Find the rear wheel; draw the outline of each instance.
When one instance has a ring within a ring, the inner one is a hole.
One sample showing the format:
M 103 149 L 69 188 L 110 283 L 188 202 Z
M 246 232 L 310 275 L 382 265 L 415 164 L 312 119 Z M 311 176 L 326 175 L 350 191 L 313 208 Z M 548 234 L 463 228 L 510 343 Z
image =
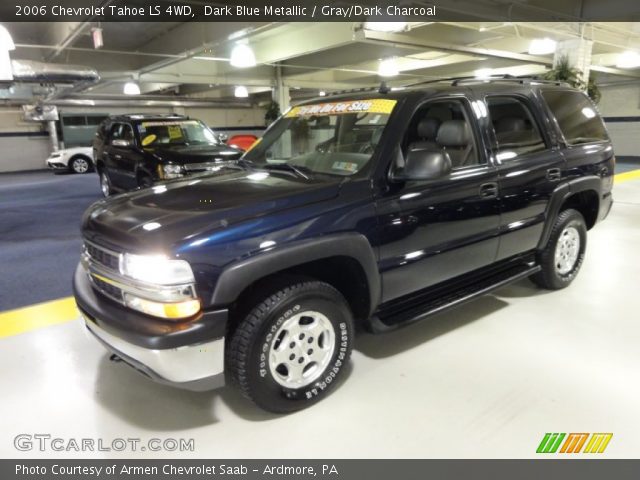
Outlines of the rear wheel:
M 326 396 L 341 375 L 351 353 L 353 341 L 353 321 L 349 307 L 341 294 L 330 285 L 315 280 L 289 285 L 259 302 L 241 322 L 231 337 L 226 354 L 226 369 L 232 383 L 236 384 L 244 395 L 265 410 L 278 413 L 288 413 L 308 407 Z
M 83 174 L 87 173 L 91 169 L 91 165 L 89 159 L 83 156 L 78 156 L 71 159 L 70 164 L 70 169 L 75 173 L 79 174 Z
M 555 290 L 567 287 L 576 277 L 583 263 L 586 248 L 587 230 L 585 221 L 581 213 L 573 209 L 568 209 L 561 212 L 555 222 L 546 246 L 538 255 L 538 262 L 543 269 L 531 277 L 534 282 L 544 288 Z

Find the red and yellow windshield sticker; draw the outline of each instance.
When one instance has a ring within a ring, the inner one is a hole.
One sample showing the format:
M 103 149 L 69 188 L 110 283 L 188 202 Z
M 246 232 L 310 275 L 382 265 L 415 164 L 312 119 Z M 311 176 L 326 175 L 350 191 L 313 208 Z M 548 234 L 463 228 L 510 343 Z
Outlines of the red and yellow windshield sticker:
M 289 117 L 298 117 L 314 115 L 329 115 L 355 113 L 365 113 L 390 114 L 398 101 L 387 99 L 369 99 L 362 100 L 339 102 L 334 102 L 318 104 L 295 106 L 284 116 Z

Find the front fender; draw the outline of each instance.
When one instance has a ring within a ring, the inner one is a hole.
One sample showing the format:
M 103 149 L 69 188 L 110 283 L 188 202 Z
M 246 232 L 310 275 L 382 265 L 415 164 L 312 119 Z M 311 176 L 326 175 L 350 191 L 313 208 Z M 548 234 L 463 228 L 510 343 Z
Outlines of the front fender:
M 375 254 L 367 238 L 363 234 L 347 233 L 331 235 L 300 241 L 270 250 L 239 261 L 226 268 L 219 277 L 211 298 L 210 305 L 227 305 L 235 301 L 246 288 L 259 279 L 271 274 L 313 261 L 339 256 L 344 256 L 352 258 L 360 264 L 366 276 L 369 289 L 369 304 L 372 310 L 376 308 L 380 300 L 381 290 L 381 284 Z

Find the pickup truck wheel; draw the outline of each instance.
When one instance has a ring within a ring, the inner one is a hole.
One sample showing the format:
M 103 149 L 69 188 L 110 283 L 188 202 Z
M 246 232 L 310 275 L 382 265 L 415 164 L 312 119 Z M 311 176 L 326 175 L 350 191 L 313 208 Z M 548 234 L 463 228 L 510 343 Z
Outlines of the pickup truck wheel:
M 553 290 L 565 288 L 575 279 L 582 265 L 586 248 L 587 230 L 583 216 L 577 210 L 567 209 L 559 214 L 552 229 L 548 243 L 538 255 L 538 261 L 542 268 L 541 271 L 532 276 L 532 280 L 541 287 Z
M 353 323 L 351 311 L 342 295 L 330 285 L 317 281 L 307 281 L 288 286 L 269 296 L 254 307 L 233 333 L 226 352 L 226 370 L 231 382 L 239 387 L 243 395 L 265 410 L 276 413 L 288 413 L 308 407 L 323 398 L 337 382 L 351 354 L 353 342 Z

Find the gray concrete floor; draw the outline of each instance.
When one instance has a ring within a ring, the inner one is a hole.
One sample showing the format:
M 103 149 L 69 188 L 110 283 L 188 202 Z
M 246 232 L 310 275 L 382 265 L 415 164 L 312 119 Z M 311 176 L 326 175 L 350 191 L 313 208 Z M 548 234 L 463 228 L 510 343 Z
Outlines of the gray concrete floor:
M 535 458 L 535 450 L 545 432 L 613 432 L 605 458 L 638 457 L 640 450 L 640 385 L 638 381 L 640 333 L 638 280 L 640 273 L 640 181 L 630 181 L 616 186 L 614 208 L 609 218 L 590 232 L 587 256 L 580 275 L 570 288 L 556 293 L 537 290 L 526 280 L 423 323 L 383 336 L 359 336 L 346 381 L 329 398 L 310 409 L 286 417 L 261 413 L 229 387 L 213 393 L 190 393 L 151 383 L 121 364 L 110 363 L 103 349 L 85 334 L 79 320 L 0 340 L 0 383 L 2 414 L 0 425 L 0 457 L 77 456 L 74 452 L 16 452 L 12 438 L 19 433 L 48 433 L 55 437 L 130 438 L 195 438 L 195 452 L 171 457 L 215 458 L 276 457 L 311 458 L 431 458 Z M 93 456 L 133 456 L 128 453 L 97 453 Z M 136 456 L 161 458 L 168 455 L 145 452 Z

